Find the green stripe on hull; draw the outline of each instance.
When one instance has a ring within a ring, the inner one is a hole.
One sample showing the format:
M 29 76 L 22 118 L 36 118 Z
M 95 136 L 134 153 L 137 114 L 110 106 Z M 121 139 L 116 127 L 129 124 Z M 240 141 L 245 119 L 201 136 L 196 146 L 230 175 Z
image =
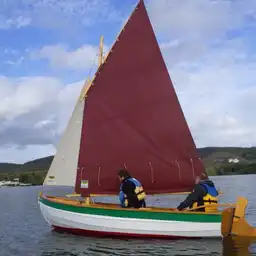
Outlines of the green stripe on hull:
M 199 213 L 187 214 L 180 212 L 179 213 L 175 212 L 172 213 L 168 212 L 156 212 L 140 211 L 116 209 L 110 209 L 89 207 L 85 207 L 69 205 L 50 201 L 44 198 L 39 198 L 40 202 L 48 206 L 53 208 L 70 212 L 85 214 L 97 215 L 114 217 L 125 218 L 148 219 L 154 220 L 177 221 L 191 222 L 214 223 L 221 223 L 221 215 L 217 214 L 201 214 Z

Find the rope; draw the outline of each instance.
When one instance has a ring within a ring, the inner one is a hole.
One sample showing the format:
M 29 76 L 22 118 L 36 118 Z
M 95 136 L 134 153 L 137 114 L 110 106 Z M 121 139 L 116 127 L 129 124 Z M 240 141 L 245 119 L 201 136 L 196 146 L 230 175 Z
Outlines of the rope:
M 153 184 L 154 182 L 154 172 L 151 162 L 149 162 L 149 164 L 151 172 L 151 180 Z
M 177 160 L 175 160 L 175 162 L 177 165 L 178 167 L 179 177 L 180 181 L 181 179 L 180 166 Z
M 98 186 L 101 186 L 100 181 L 100 177 L 101 167 L 99 165 L 98 170 Z

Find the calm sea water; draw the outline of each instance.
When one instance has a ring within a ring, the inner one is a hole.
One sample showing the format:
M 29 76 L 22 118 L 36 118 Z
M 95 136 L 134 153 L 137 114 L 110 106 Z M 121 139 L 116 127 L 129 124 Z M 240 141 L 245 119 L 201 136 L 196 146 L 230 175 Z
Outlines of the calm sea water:
M 185 240 L 162 240 L 120 239 L 99 238 L 85 237 L 79 237 L 67 234 L 62 234 L 52 231 L 41 215 L 37 202 L 37 196 L 42 187 L 23 187 L 11 188 L 0 188 L 0 200 L 1 204 L 0 215 L 0 256 L 40 256 L 45 256 L 56 255 L 63 256 L 68 255 L 76 256 L 89 255 L 93 256 L 118 255 L 180 255 L 194 255 L 198 256 L 205 255 L 223 255 L 227 256 L 238 255 L 256 255 L 256 244 L 251 243 L 251 241 L 238 241 L 215 239 Z M 236 176 L 214 177 L 215 184 L 225 194 L 220 196 L 221 202 L 225 202 L 234 203 L 237 196 L 241 195 L 246 196 L 249 200 L 249 205 L 247 211 L 247 218 L 250 224 L 256 225 L 256 195 L 255 191 L 256 175 L 248 175 L 246 176 Z M 150 204 L 170 207 L 177 206 L 184 196 L 166 196 L 164 197 L 154 197 L 150 198 Z M 52 191 L 48 190 L 47 193 L 52 194 L 63 194 L 63 191 Z M 116 201 L 117 197 L 110 201 Z

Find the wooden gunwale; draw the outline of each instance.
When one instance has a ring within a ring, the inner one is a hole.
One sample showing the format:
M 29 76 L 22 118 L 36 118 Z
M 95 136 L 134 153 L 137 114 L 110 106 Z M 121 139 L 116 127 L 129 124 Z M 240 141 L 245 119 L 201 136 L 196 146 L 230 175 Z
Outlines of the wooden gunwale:
M 170 208 L 150 207 L 137 209 L 133 208 L 120 208 L 119 204 L 103 203 L 96 203 L 94 202 L 90 204 L 86 204 L 77 200 L 62 197 L 50 196 L 40 195 L 40 197 L 46 200 L 48 200 L 54 203 L 57 203 L 79 207 L 95 208 L 99 208 L 109 210 L 118 210 L 122 209 L 122 211 L 133 211 L 158 212 L 173 213 L 178 214 L 176 213 L 183 214 L 193 214 L 193 215 L 197 214 L 204 215 L 221 215 L 223 211 L 213 212 L 201 212 L 183 211 L 179 211 L 175 208 Z M 217 206 L 221 206 L 220 204 Z

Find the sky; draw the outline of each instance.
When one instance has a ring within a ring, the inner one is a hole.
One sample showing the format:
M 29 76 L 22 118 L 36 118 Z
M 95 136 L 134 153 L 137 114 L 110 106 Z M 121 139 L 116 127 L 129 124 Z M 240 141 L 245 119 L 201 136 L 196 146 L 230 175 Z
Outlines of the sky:
M 93 74 L 97 60 L 99 37 L 104 34 L 105 52 L 110 48 L 123 25 L 136 4 L 138 0 L 18 0 L 2 0 L 0 11 L 0 162 L 21 163 L 56 153 L 55 148 L 66 126 L 82 87 L 89 74 Z M 144 0 L 173 83 L 197 147 L 216 146 L 256 146 L 256 4 L 254 0 Z

